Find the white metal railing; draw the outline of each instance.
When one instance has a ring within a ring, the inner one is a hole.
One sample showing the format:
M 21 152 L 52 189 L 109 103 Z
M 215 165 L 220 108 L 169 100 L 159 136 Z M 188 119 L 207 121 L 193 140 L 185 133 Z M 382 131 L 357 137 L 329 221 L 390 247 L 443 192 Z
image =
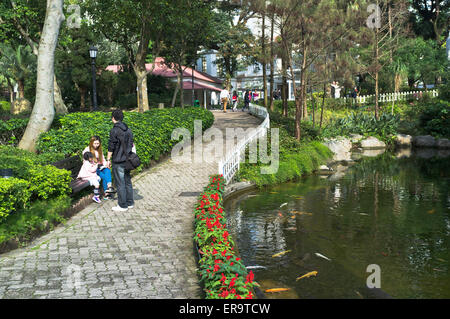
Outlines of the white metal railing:
M 242 140 L 229 152 L 220 160 L 218 166 L 219 174 L 222 174 L 227 184 L 230 182 L 240 167 L 240 162 L 242 161 L 246 146 L 256 139 L 267 134 L 267 131 L 270 127 L 270 120 L 269 115 L 266 108 L 254 104 L 250 104 L 249 108 L 249 112 L 255 115 L 264 119 L 264 120 L 257 128 L 253 130 Z
M 388 102 L 399 101 L 403 100 L 404 101 L 409 98 L 420 99 L 423 95 L 428 94 L 434 97 L 438 96 L 438 90 L 431 90 L 427 92 L 423 91 L 419 91 L 399 92 L 379 94 L 378 102 Z M 367 103 L 374 102 L 375 94 L 370 95 L 358 96 L 356 99 L 358 104 L 363 104 Z M 353 98 L 349 98 L 343 97 L 344 101 L 353 100 Z

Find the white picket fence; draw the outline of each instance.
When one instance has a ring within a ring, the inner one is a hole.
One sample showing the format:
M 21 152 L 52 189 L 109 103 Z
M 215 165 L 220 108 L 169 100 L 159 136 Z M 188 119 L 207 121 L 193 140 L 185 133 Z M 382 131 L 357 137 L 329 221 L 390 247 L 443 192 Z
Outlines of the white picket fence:
M 270 120 L 269 115 L 266 108 L 254 104 L 250 104 L 249 109 L 250 113 L 255 115 L 264 119 L 264 121 L 255 129 L 242 140 L 227 154 L 219 161 L 218 168 L 219 174 L 222 174 L 227 184 L 230 182 L 238 170 L 239 170 L 241 161 L 244 161 L 245 150 L 247 145 L 248 145 L 253 141 L 258 138 L 266 135 L 267 131 L 270 127 Z
M 419 99 L 423 97 L 423 96 L 427 94 L 433 98 L 438 96 L 438 90 L 431 90 L 427 92 L 421 91 L 397 92 L 391 93 L 379 94 L 378 102 L 382 102 L 405 101 L 408 99 Z M 358 96 L 356 99 L 358 104 L 373 103 L 375 98 L 375 94 L 370 95 Z M 355 99 L 351 98 L 347 98 L 343 97 L 344 101 L 350 100 L 351 101 Z

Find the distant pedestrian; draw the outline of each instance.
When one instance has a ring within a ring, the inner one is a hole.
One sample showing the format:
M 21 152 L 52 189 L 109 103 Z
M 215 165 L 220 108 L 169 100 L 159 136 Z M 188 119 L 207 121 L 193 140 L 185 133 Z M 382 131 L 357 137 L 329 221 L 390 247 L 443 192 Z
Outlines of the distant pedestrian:
M 249 106 L 251 99 L 251 93 L 247 90 L 244 95 L 244 105 L 243 112 L 245 109 L 249 110 Z
M 223 112 L 226 113 L 227 103 L 228 105 L 229 99 L 229 91 L 225 88 L 221 91 L 220 96 L 221 103 L 223 104 Z
M 234 113 L 237 109 L 237 107 L 239 100 L 238 95 L 236 91 L 235 90 L 232 97 L 232 101 L 233 107 L 232 109 Z
M 134 207 L 133 191 L 130 172 L 124 167 L 129 155 L 133 149 L 133 136 L 132 132 L 125 123 L 122 122 L 124 117 L 123 112 L 119 109 L 112 112 L 112 121 L 114 125 L 110 132 L 110 135 L 108 145 L 108 162 L 112 161 L 112 170 L 117 191 L 118 197 L 118 206 L 111 208 L 115 211 L 124 212 Z

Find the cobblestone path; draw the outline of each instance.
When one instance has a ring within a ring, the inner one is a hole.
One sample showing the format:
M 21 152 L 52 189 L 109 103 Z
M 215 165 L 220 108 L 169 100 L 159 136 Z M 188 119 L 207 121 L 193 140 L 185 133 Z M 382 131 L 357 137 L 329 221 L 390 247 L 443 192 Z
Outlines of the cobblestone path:
M 111 208 L 116 205 L 118 201 L 106 201 L 99 205 L 94 203 L 73 217 L 64 225 L 59 226 L 53 231 L 41 237 L 25 248 L 18 249 L 0 256 L 0 298 L 112 298 L 201 298 L 201 292 L 196 271 L 193 243 L 193 209 L 197 196 L 179 196 L 183 192 L 201 192 L 208 182 L 210 174 L 217 174 L 217 159 L 201 163 L 181 164 L 169 159 L 133 178 L 136 206 L 124 213 L 113 212 Z M 213 126 L 225 132 L 226 127 L 239 127 L 246 128 L 258 126 L 261 120 L 242 112 L 232 113 L 214 112 L 215 122 Z M 203 141 L 203 148 L 210 146 L 214 141 L 208 144 Z

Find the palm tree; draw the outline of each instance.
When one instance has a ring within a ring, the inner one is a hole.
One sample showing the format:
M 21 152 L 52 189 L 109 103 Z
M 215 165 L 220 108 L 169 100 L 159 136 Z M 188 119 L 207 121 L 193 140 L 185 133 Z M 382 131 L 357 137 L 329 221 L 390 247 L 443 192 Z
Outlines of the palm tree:
M 8 44 L 0 43 L 0 73 L 6 77 L 14 79 L 18 85 L 19 99 L 25 99 L 25 83 L 26 79 L 34 73 L 36 65 L 36 58 L 29 46 L 20 45 L 16 48 L 14 48 Z

